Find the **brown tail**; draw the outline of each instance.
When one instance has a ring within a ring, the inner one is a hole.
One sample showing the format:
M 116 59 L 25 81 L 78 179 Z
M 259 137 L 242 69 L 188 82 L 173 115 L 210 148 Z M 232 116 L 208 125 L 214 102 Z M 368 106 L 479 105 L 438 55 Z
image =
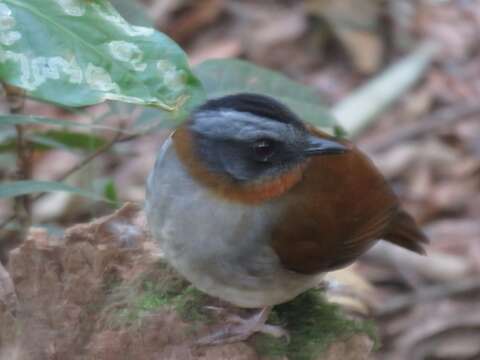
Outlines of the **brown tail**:
M 429 242 L 429 241 L 425 234 L 420 230 L 415 221 L 408 213 L 403 210 L 399 210 L 393 221 L 390 225 L 387 232 L 384 236 L 385 240 L 412 251 L 422 255 L 427 254 L 423 246 Z

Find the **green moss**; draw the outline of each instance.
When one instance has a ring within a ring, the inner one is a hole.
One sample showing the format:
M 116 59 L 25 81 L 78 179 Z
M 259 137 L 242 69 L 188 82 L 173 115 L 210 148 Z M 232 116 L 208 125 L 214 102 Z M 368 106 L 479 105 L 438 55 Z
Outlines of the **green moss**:
M 156 284 L 150 281 L 145 281 L 143 285 L 143 289 L 135 303 L 135 307 L 140 310 L 147 311 L 154 311 L 158 309 L 163 306 L 168 305 L 173 297 L 173 295 L 161 288 L 158 288 Z
M 197 322 L 206 323 L 212 320 L 208 313 L 205 312 L 205 307 L 207 304 L 208 296 L 198 290 L 191 285 L 186 288 L 179 294 L 175 297 L 173 303 L 176 310 L 179 314 L 185 321 L 197 323 Z
M 143 319 L 148 315 L 163 309 L 174 309 L 186 321 L 191 323 L 206 322 L 209 320 L 208 314 L 204 311 L 204 305 L 206 305 L 207 296 L 194 288 L 171 272 L 171 270 L 160 265 L 157 269 L 127 284 L 120 285 L 111 291 L 110 302 L 114 304 L 112 312 L 108 316 L 110 325 L 119 326 L 141 325 Z
M 124 303 L 117 307 L 115 311 L 111 314 L 112 324 L 119 326 L 129 326 L 133 325 L 137 326 L 141 325 L 143 318 L 147 315 L 155 311 L 169 303 L 169 296 L 159 290 L 153 282 L 145 281 L 137 291 L 131 289 Z M 127 292 L 125 288 L 121 288 L 123 293 Z
M 328 345 L 337 340 L 359 332 L 365 333 L 374 339 L 376 338 L 374 326 L 369 321 L 358 321 L 346 318 L 338 306 L 327 302 L 323 297 L 320 290 L 313 289 L 300 295 L 292 301 L 275 307 L 268 323 L 285 326 L 291 336 L 289 344 L 283 339 L 278 339 L 265 335 L 259 334 L 254 338 L 255 347 L 260 354 L 269 356 L 274 358 L 287 355 L 290 360 L 312 360 L 325 351 Z
M 302 294 L 289 303 L 276 306 L 267 322 L 283 326 L 289 331 L 291 338 L 288 344 L 285 339 L 276 339 L 270 336 L 258 334 L 251 340 L 260 354 L 275 358 L 286 356 L 291 360 L 313 360 L 320 354 L 333 342 L 360 332 L 368 335 L 375 340 L 376 336 L 373 324 L 367 321 L 358 321 L 347 318 L 338 306 L 327 302 L 324 298 L 320 289 L 313 289 Z M 193 332 L 200 326 L 211 321 L 210 313 L 205 309 L 205 305 L 211 305 L 215 300 L 204 294 L 180 278 L 169 268 L 161 264 L 151 271 L 127 283 L 117 284 L 111 289 L 110 300 L 105 312 L 109 323 L 116 327 L 141 326 L 146 316 L 167 309 L 176 311 L 183 320 L 190 324 Z

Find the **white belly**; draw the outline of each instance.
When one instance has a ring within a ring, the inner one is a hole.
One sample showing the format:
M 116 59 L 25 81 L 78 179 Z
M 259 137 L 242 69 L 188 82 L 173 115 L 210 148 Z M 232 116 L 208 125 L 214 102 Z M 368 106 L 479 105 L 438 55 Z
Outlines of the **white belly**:
M 242 307 L 259 307 L 281 303 L 289 300 L 319 282 L 319 276 L 303 275 L 284 269 L 270 246 L 270 230 L 273 222 L 278 219 L 282 205 L 280 200 L 271 201 L 259 206 L 252 206 L 225 201 L 199 185 L 190 178 L 177 158 L 169 138 L 160 151 L 154 168 L 147 182 L 146 210 L 149 226 L 153 236 L 159 243 L 171 265 L 198 288 L 207 293 Z

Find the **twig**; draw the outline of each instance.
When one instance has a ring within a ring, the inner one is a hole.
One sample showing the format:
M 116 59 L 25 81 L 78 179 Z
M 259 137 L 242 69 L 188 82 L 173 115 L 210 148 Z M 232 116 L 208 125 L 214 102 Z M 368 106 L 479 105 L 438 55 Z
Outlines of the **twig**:
M 472 293 L 480 290 L 480 279 L 477 277 L 473 277 L 445 284 L 441 284 L 428 287 L 415 293 L 401 297 L 398 297 L 383 305 L 376 309 L 375 315 L 381 317 L 390 315 L 405 310 L 411 306 L 420 303 L 429 302 L 447 297 L 456 296 L 463 294 Z
M 115 143 L 119 141 L 122 136 L 123 126 L 121 126 L 116 132 L 113 138 L 109 142 L 105 144 L 89 155 L 87 156 L 74 166 L 56 179 L 56 181 L 62 181 L 85 166 L 92 160 L 102 154 L 109 150 Z M 37 195 L 36 200 L 45 193 Z
M 369 152 L 373 153 L 384 151 L 398 144 L 406 141 L 413 140 L 432 131 L 450 126 L 461 120 L 476 115 L 480 112 L 480 104 L 476 103 L 468 103 L 439 110 L 411 125 L 405 126 L 400 129 L 396 128 L 394 132 L 386 136 L 382 136 L 377 140 L 373 139 L 373 140 L 365 144 L 364 148 Z
M 132 134 L 128 134 L 122 137 L 117 140 L 117 143 L 121 143 L 131 141 L 136 139 L 146 134 L 140 133 L 134 133 Z

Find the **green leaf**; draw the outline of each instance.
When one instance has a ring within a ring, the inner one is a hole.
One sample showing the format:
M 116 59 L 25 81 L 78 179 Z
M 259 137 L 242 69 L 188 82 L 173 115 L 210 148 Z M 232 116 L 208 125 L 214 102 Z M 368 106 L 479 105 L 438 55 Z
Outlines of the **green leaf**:
M 106 141 L 100 137 L 89 133 L 66 130 L 49 130 L 49 131 L 26 134 L 27 139 L 34 144 L 34 149 L 39 150 L 43 150 L 53 148 L 61 148 L 67 150 L 77 149 L 88 150 L 95 150 L 104 145 Z M 78 128 L 91 130 L 98 129 L 106 129 L 104 126 L 84 124 L 72 121 L 24 115 L 0 115 L 0 152 L 14 150 L 16 142 L 16 133 L 11 126 L 16 125 L 32 125 L 53 126 L 67 128 L 79 127 Z
M 79 123 L 78 122 L 58 119 L 54 119 L 45 117 L 25 115 L 16 115 L 12 114 L 10 115 L 0 115 L 0 125 L 43 125 L 50 126 L 73 127 L 77 127 L 88 128 L 92 127 L 91 125 Z
M 5 142 L 8 141 L 9 141 L 17 136 L 16 132 L 14 128 L 2 128 L 0 125 L 0 145 Z
M 0 184 L 0 198 L 6 198 L 33 193 L 46 192 L 67 192 L 82 196 L 99 200 L 104 200 L 103 198 L 96 194 L 89 191 L 60 182 L 26 180 L 24 181 L 7 182 Z
M 323 106 L 318 96 L 308 87 L 295 82 L 276 72 L 252 64 L 238 59 L 220 59 L 216 60 L 208 60 L 198 65 L 194 68 L 194 72 L 202 83 L 207 93 L 208 98 L 213 98 L 243 92 L 257 93 L 273 97 L 288 106 L 298 115 L 304 120 L 320 127 L 331 127 L 335 125 L 335 120 L 328 111 L 326 106 Z
M 103 192 L 103 196 L 113 204 L 115 204 L 118 208 L 119 204 L 119 201 L 117 191 L 117 189 L 113 180 L 109 179 L 105 182 Z
M 16 155 L 12 153 L 2 154 L 0 152 L 0 168 L 2 169 L 6 169 L 11 168 L 16 166 Z
M 93 151 L 104 145 L 106 141 L 99 137 L 84 133 L 61 131 L 50 131 L 52 132 L 27 134 L 26 137 L 30 143 L 32 143 L 34 150 L 41 151 L 52 149 L 60 149 L 69 151 L 78 150 L 86 150 Z M 15 151 L 16 147 L 16 135 L 14 134 L 9 138 L 4 139 L 0 143 L 0 152 Z
M 69 120 L 56 119 L 38 116 L 24 115 L 16 115 L 12 114 L 10 115 L 0 115 L 0 143 L 5 139 L 10 139 L 12 133 L 15 134 L 15 129 L 10 126 L 19 125 L 37 125 L 50 127 L 75 128 L 91 131 L 105 131 L 105 130 L 117 132 L 119 128 L 95 123 L 82 123 L 77 121 Z M 151 108 L 145 108 L 154 113 L 158 116 L 159 112 L 158 110 Z M 125 106 L 133 106 L 130 104 L 121 104 Z M 119 113 L 117 114 L 125 116 L 125 113 Z M 128 130 L 123 132 L 128 133 Z
M 72 151 L 73 149 L 60 142 L 43 135 L 44 134 L 31 134 L 26 137 L 32 145 L 33 149 L 37 151 L 45 151 L 51 149 L 60 149 L 68 151 Z M 16 142 L 14 139 L 13 143 L 15 144 Z
M 0 4 L 0 79 L 26 90 L 28 95 L 46 101 L 65 106 L 84 106 L 99 103 L 109 99 L 143 105 L 151 105 L 171 113 L 173 119 L 185 117 L 190 109 L 203 100 L 204 93 L 200 83 L 190 71 L 185 54 L 177 44 L 165 35 L 150 28 L 131 25 L 124 20 L 107 0 L 3 0 Z
M 145 6 L 137 1 L 131 0 L 111 0 L 112 4 L 121 15 L 131 24 L 143 26 L 154 27 L 154 23 L 151 18 L 147 15 Z
M 86 133 L 66 131 L 57 131 L 53 130 L 47 132 L 35 135 L 31 137 L 32 140 L 47 146 L 51 145 L 55 147 L 65 147 L 70 149 L 91 150 L 95 150 L 106 144 L 106 141 L 101 137 Z

